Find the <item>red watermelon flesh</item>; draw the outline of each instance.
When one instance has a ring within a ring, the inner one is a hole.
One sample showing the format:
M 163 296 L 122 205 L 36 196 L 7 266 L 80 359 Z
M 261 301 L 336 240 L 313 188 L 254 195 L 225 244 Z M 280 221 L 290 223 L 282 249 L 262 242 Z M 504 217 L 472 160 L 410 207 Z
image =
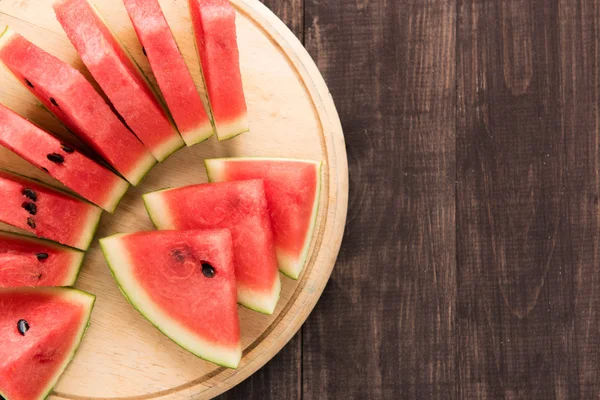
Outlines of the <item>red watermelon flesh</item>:
M 110 212 L 114 211 L 118 203 L 129 187 L 128 183 L 107 169 L 96 163 L 35 125 L 6 107 L 0 105 L 0 145 L 4 146 L 37 167 L 42 169 L 50 175 L 83 197 Z
M 185 231 L 158 231 L 116 235 L 100 240 L 101 245 L 112 272 L 122 291 L 135 308 L 160 330 L 185 349 L 202 358 L 235 369 L 241 358 L 240 332 L 236 300 L 236 289 L 231 236 L 229 230 L 189 230 Z
M 0 395 L 8 400 L 30 400 L 46 398 L 73 357 L 87 328 L 95 297 L 79 290 L 62 288 L 14 288 L 12 289 L 0 289 Z
M 305 263 L 314 229 L 319 203 L 321 180 L 321 162 L 306 160 L 267 158 L 225 158 L 205 160 L 209 180 L 214 182 L 256 179 L 264 179 L 265 192 L 269 210 L 280 270 L 288 276 L 297 279 Z
M 119 113 L 131 129 L 158 160 L 162 161 L 170 154 L 185 145 L 150 85 L 137 65 L 110 30 L 94 7 L 86 0 L 60 0 L 54 3 L 54 9 L 58 20 L 86 66 Z
M 109 106 L 82 74 L 68 64 L 39 48 L 8 28 L 0 37 L 0 60 L 15 76 L 27 88 L 59 119 L 131 183 L 135 186 L 156 162 L 154 158 L 137 138 L 125 126 L 112 111 Z
M 0 231 L 0 288 L 31 286 L 71 286 L 75 283 L 84 255 L 81 251 L 29 236 Z
M 199 93 L 157 0 L 124 0 L 125 5 L 139 39 L 142 45 L 160 89 L 181 135 L 188 146 L 201 142 L 213 135 L 213 129 L 209 118 L 205 110 Z
M 206 229 L 225 228 L 230 230 L 233 239 L 238 297 L 238 302 L 247 307 L 270 315 L 274 311 L 280 292 L 280 280 L 277 268 L 277 261 L 264 191 L 263 182 L 258 180 L 221 183 L 194 185 L 180 188 L 163 190 L 144 195 L 144 202 L 154 224 L 158 229 Z
M 2 201 L 0 205 L 0 221 L 33 233 L 37 236 L 49 239 L 70 246 L 85 250 L 89 247 L 100 219 L 102 210 L 95 206 L 60 190 L 27 178 L 0 170 L 0 193 L 2 193 Z M 35 215 L 26 209 L 32 210 L 31 204 L 35 204 Z
M 189 4 L 194 28 L 196 42 L 217 135 L 220 140 L 228 139 L 249 130 L 247 108 L 242 83 L 239 60 L 239 52 L 237 43 L 235 19 L 235 10 L 228 0 L 189 0 Z

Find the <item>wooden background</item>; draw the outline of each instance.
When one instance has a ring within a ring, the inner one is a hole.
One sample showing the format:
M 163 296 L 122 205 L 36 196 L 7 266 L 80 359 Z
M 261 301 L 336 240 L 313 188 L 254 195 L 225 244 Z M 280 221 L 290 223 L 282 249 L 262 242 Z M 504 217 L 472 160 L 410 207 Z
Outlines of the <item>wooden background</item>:
M 298 36 L 314 58 L 327 81 L 344 125 L 350 168 L 350 202 L 345 238 L 336 268 L 320 302 L 300 332 L 284 350 L 263 369 L 219 399 L 573 399 L 600 398 L 600 211 L 599 206 L 600 0 L 264 0 Z

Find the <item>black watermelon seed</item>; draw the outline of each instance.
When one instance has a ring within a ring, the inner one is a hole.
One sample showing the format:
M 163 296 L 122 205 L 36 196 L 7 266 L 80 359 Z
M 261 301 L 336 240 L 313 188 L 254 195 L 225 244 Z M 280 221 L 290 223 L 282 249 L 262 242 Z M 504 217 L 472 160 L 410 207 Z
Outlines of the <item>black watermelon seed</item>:
M 37 194 L 33 190 L 28 188 L 24 188 L 21 193 L 26 197 L 34 201 L 34 202 L 37 201 Z
M 142 47 L 142 48 L 143 53 L 146 57 L 147 55 L 145 48 L 146 47 Z
M 36 227 L 36 224 L 33 218 L 27 218 L 27 222 L 28 226 L 29 226 L 33 229 L 37 228 Z
M 215 271 L 214 267 L 207 263 L 202 263 L 202 271 L 205 277 L 209 278 L 213 278 L 215 275 Z
M 36 215 L 37 211 L 37 207 L 35 204 L 35 203 L 28 202 L 24 202 L 23 204 L 22 202 L 22 207 L 32 215 Z
M 61 155 L 57 153 L 51 153 L 47 155 L 48 160 L 49 160 L 56 163 L 60 163 L 64 162 L 64 157 Z
M 43 274 L 42 273 L 39 273 L 37 277 L 39 281 L 40 279 L 41 281 Z
M 49 257 L 48 253 L 43 253 L 43 252 L 41 253 L 37 253 L 36 256 L 38 260 L 43 260 L 48 258 Z
M 64 144 L 61 144 L 61 148 L 64 152 L 69 153 L 73 153 L 74 151 L 74 149 Z
M 34 88 L 34 85 L 27 79 L 25 79 L 25 82 L 29 87 Z
M 59 107 L 55 99 L 54 98 L 50 98 L 50 101 L 54 106 Z
M 30 329 L 29 325 L 27 321 L 23 319 L 22 319 L 18 321 L 17 325 L 19 333 L 23 336 L 25 336 L 25 333 Z
M 46 172 L 49 172 L 47 168 L 43 167 L 41 167 L 42 170 Z

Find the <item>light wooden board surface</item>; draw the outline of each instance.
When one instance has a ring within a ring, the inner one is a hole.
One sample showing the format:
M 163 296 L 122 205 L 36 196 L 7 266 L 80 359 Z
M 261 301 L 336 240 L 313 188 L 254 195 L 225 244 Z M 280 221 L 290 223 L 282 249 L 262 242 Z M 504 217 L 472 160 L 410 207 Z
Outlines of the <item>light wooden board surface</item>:
M 209 157 L 245 156 L 273 156 L 318 159 L 325 161 L 321 202 L 316 231 L 313 238 L 309 261 L 300 279 L 296 282 L 282 275 L 282 295 L 275 313 L 268 317 L 241 307 L 240 312 L 244 356 L 238 370 L 228 370 L 196 358 L 166 338 L 130 306 L 120 293 L 109 272 L 96 240 L 89 250 L 77 287 L 98 295 L 92 324 L 75 358 L 55 388 L 52 397 L 57 399 L 110 398 L 148 399 L 153 398 L 211 398 L 245 379 L 275 355 L 300 327 L 316 303 L 329 277 L 339 250 L 346 218 L 348 191 L 348 169 L 343 135 L 337 112 L 321 75 L 300 43 L 278 18 L 259 2 L 252 0 L 235 0 L 242 73 L 252 131 L 225 143 L 213 139 L 191 148 L 184 148 L 153 169 L 138 187 L 131 188 L 114 215 L 104 214 L 97 238 L 115 233 L 154 229 L 142 204 L 141 194 L 161 188 L 206 182 L 203 160 Z M 1 0 L 0 5 L 0 28 L 7 24 L 47 51 L 70 63 L 90 77 L 54 16 L 50 0 Z M 36 99 L 3 69 L 0 73 L 0 101 L 60 136 L 70 136 L 65 128 L 40 106 Z M 201 83 L 200 72 L 194 46 L 186 0 L 159 0 L 196 82 Z M 136 60 L 152 80 L 150 70 L 122 3 L 114 0 L 96 0 L 96 5 Z M 0 167 L 27 174 L 58 185 L 32 166 L 0 147 Z

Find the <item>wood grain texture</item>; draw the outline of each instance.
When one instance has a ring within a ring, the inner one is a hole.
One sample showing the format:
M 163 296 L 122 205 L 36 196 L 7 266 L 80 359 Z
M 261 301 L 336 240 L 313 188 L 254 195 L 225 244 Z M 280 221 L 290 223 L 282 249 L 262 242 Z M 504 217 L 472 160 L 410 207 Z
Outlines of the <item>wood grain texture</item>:
M 456 284 L 454 204 L 455 136 L 455 47 L 456 13 L 454 1 L 309 1 L 305 2 L 306 18 L 306 46 L 324 75 L 338 107 L 346 135 L 351 181 L 348 223 L 340 258 L 324 295 L 303 329 L 303 394 L 305 399 L 337 399 L 448 398 L 455 388 L 455 336 L 454 327 Z
M 594 199 L 585 191 L 596 187 L 597 137 L 583 110 L 576 110 L 572 93 L 590 82 L 573 87 L 573 68 L 586 68 L 571 62 L 580 57 L 578 45 L 568 36 L 580 31 L 583 15 L 567 17 L 562 13 L 575 11 L 576 2 L 530 1 L 513 0 L 503 2 L 459 1 L 457 169 L 457 207 L 458 303 L 457 307 L 459 396 L 463 398 L 568 399 L 579 397 L 577 350 L 577 328 L 574 322 L 576 275 L 575 260 L 583 253 L 573 248 L 574 243 L 587 243 L 586 234 L 597 225 L 586 214 Z

